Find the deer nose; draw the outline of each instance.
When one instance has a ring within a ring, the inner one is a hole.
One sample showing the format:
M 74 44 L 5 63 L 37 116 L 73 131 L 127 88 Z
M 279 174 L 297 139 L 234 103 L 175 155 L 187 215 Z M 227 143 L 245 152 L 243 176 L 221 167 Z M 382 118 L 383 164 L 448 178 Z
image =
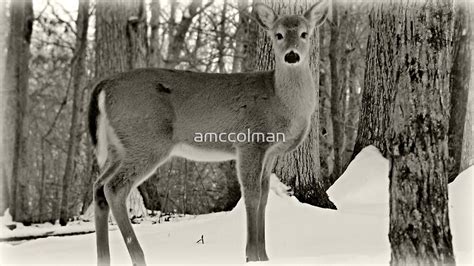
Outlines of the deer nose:
M 292 64 L 299 62 L 300 58 L 300 56 L 296 53 L 292 51 L 290 51 L 290 52 L 286 54 L 284 58 L 285 62 Z

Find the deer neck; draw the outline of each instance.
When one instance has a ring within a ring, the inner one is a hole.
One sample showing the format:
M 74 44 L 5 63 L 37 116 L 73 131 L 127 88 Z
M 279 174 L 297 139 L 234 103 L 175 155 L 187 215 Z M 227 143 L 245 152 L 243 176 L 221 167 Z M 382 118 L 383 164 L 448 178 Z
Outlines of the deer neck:
M 316 106 L 316 94 L 315 85 L 309 65 L 307 62 L 301 62 L 303 63 L 297 66 L 289 66 L 282 64 L 277 64 L 275 68 L 275 92 L 280 101 L 295 115 L 300 116 L 311 116 Z

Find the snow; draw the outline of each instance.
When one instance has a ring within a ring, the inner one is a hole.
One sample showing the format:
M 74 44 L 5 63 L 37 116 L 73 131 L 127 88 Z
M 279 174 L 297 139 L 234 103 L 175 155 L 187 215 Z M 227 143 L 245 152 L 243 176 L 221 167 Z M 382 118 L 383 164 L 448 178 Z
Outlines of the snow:
M 388 163 L 374 147 L 367 147 L 351 164 L 345 173 L 327 193 L 338 207 L 338 211 L 318 208 L 298 202 L 296 198 L 286 195 L 287 187 L 272 178 L 266 218 L 267 226 L 267 251 L 270 258 L 270 262 L 249 263 L 249 265 L 277 264 L 282 265 L 325 264 L 388 264 L 390 259 L 390 247 L 388 239 Z M 134 227 L 145 253 L 146 259 L 150 265 L 185 264 L 189 263 L 206 265 L 213 264 L 245 264 L 245 209 L 241 200 L 233 211 L 187 217 L 178 221 L 156 224 L 146 221 Z M 0 261 L 1 265 L 20 264 L 67 264 L 84 265 L 96 263 L 95 244 L 95 234 L 62 237 L 52 237 L 17 243 L 0 243 L 2 254 Z M 451 225 L 455 252 L 458 264 L 472 265 L 472 178 L 474 171 L 473 166 L 460 175 L 449 187 Z M 130 259 L 119 230 L 109 231 L 112 264 L 130 264 Z M 203 235 L 204 244 L 197 243 Z M 92 223 L 83 223 L 82 226 L 90 226 Z
M 473 193 L 472 195 L 473 188 L 474 166 L 471 167 L 462 172 L 448 187 L 450 224 L 453 238 L 453 244 L 457 261 L 473 264 L 473 241 L 474 237 L 473 232 L 473 221 L 472 217 L 473 207 Z
M 368 146 L 356 156 L 342 176 L 340 176 L 333 186 L 328 189 L 327 193 L 329 197 L 335 204 L 339 210 L 348 212 L 356 210 L 372 213 L 376 213 L 387 218 L 389 214 L 388 210 L 389 196 L 389 181 L 388 177 L 389 163 L 381 154 L 378 149 L 373 146 Z
M 58 224 L 54 225 L 47 223 L 39 224 L 35 224 L 31 226 L 24 226 L 20 223 L 14 223 L 16 226 L 15 230 L 11 230 L 4 226 L 0 227 L 0 238 L 4 239 L 13 238 L 31 237 L 50 236 L 68 234 L 77 234 L 81 233 L 94 232 L 95 228 L 93 223 L 86 223 L 79 221 L 71 222 L 67 227 L 63 227 Z M 11 224 L 8 220 L 2 222 L 6 225 Z

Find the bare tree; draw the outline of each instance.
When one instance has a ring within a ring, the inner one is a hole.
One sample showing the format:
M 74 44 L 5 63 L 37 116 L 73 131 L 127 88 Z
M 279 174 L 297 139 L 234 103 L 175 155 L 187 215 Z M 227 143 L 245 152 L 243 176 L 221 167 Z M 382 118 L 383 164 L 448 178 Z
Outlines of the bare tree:
M 370 13 L 370 31 L 366 61 L 365 88 L 363 94 L 363 106 L 357 146 L 359 150 L 365 146 L 372 144 L 378 147 L 390 162 L 389 178 L 390 182 L 390 223 L 389 236 L 392 252 L 391 265 L 407 264 L 420 265 L 454 264 L 454 260 L 448 214 L 448 158 L 447 154 L 449 114 L 449 67 L 452 45 L 452 2 L 448 0 L 438 1 L 426 1 L 394 1 L 377 5 Z
M 76 24 L 76 41 L 74 55 L 71 70 L 73 95 L 72 96 L 72 108 L 71 121 L 69 131 L 69 137 L 67 149 L 67 155 L 63 179 L 62 180 L 62 197 L 59 199 L 60 203 L 60 210 L 59 219 L 61 225 L 66 225 L 71 214 L 68 212 L 69 208 L 69 186 L 72 178 L 75 174 L 75 164 L 74 160 L 77 155 L 78 144 L 82 135 L 80 131 L 80 119 L 84 93 L 83 92 L 83 88 L 85 84 L 86 74 L 85 62 L 87 43 L 87 36 L 89 20 L 89 0 L 79 0 L 78 13 Z
M 2 133 L 5 148 L 11 156 L 7 155 L 5 162 L 5 170 L 6 174 L 10 179 L 11 190 L 10 195 L 10 211 L 14 221 L 22 222 L 29 220 L 26 216 L 30 214 L 27 199 L 27 154 L 26 150 L 27 140 L 27 116 L 28 86 L 29 70 L 28 63 L 30 56 L 30 46 L 33 22 L 33 12 L 31 0 L 19 0 L 10 3 L 10 28 L 8 42 L 7 63 L 8 67 L 5 72 L 4 89 L 5 100 L 8 102 L 5 112 L 5 129 Z

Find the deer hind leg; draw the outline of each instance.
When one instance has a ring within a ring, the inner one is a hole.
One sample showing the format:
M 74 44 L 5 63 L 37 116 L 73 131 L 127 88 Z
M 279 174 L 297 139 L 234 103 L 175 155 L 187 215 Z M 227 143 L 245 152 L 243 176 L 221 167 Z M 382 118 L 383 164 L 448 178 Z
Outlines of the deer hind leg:
M 128 216 L 128 211 L 126 201 L 131 189 L 135 187 L 151 175 L 155 169 L 167 159 L 169 152 L 166 148 L 162 154 L 155 153 L 137 152 L 130 152 L 130 154 L 134 154 L 133 158 L 124 158 L 123 162 L 113 177 L 105 184 L 104 188 L 105 196 L 113 214 L 127 247 L 129 253 L 131 257 L 133 265 L 146 265 L 143 251 L 134 232 Z
M 238 173 L 241 184 L 246 210 L 247 230 L 246 259 L 248 261 L 259 261 L 258 252 L 258 209 L 260 204 L 261 192 L 261 179 L 262 175 L 265 152 L 263 148 L 249 145 L 250 146 L 240 147 L 238 153 Z
M 260 201 L 258 211 L 258 219 L 257 217 L 258 225 L 257 223 L 258 229 L 258 239 L 257 237 L 258 245 L 258 256 L 260 261 L 267 261 L 268 257 L 266 252 L 265 233 L 265 212 L 268 198 L 270 181 L 270 176 L 275 158 L 275 157 L 269 155 L 265 161 L 264 169 L 261 180 L 261 188 Z
M 93 190 L 94 208 L 94 216 L 95 220 L 96 236 L 97 258 L 98 265 L 110 265 L 109 239 L 108 238 L 108 227 L 109 205 L 106 199 L 104 191 L 104 185 L 108 179 L 112 177 L 120 165 L 120 160 L 115 160 L 111 161 L 106 169 L 97 180 L 94 184 Z

